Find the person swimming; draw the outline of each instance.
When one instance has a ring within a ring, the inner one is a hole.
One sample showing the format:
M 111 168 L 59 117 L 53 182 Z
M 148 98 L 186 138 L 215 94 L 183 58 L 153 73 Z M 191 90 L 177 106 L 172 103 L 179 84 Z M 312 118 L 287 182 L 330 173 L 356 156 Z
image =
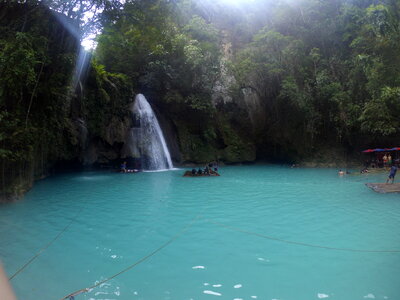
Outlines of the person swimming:
M 127 171 L 127 163 L 125 160 L 120 166 L 120 172 L 126 173 Z
M 209 175 L 210 175 L 210 170 L 211 170 L 209 166 L 210 165 L 206 165 L 204 169 L 204 174 Z
M 214 172 L 218 172 L 218 164 L 215 160 L 212 164 L 214 171 Z

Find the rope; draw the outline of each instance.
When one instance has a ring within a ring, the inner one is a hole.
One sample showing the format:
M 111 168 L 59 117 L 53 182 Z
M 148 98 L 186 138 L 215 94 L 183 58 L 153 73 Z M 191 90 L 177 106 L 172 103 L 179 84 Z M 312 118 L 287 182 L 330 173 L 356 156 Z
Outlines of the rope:
M 53 244 L 65 231 L 69 228 L 79 215 L 83 209 L 83 207 L 82 207 L 75 216 L 51 241 L 37 252 L 32 258 L 19 269 L 9 278 L 10 281 L 15 277 L 21 272 L 30 264 L 43 252 Z
M 110 280 L 128 271 L 143 262 L 157 253 L 166 247 L 185 233 L 193 224 L 196 220 L 200 218 L 200 214 L 195 217 L 184 227 L 178 233 L 173 236 L 166 242 L 156 249 L 150 253 L 124 269 L 108 278 L 105 279 L 92 286 L 78 290 L 60 299 L 61 300 L 70 299 L 74 299 L 75 296 L 89 291 Z
M 207 219 L 205 220 L 208 222 L 216 225 L 230 230 L 239 232 L 255 236 L 262 238 L 276 241 L 284 243 L 297 245 L 316 248 L 320 248 L 324 249 L 341 251 L 356 252 L 380 253 L 400 253 L 400 250 L 370 250 L 360 249 L 342 248 L 325 246 L 321 245 L 311 244 L 306 243 L 287 240 L 282 239 L 269 236 L 253 232 L 238 228 L 229 226 L 218 222 Z

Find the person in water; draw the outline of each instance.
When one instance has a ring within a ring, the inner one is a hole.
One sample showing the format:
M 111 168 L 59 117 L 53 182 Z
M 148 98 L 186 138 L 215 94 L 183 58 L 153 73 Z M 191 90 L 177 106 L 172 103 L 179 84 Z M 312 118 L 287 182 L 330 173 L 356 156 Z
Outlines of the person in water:
M 120 172 L 126 173 L 127 171 L 127 162 L 125 161 L 121 164 L 120 168 Z
M 394 180 L 397 170 L 397 169 L 396 165 L 392 164 L 388 178 L 386 182 L 387 183 L 389 183 L 390 180 L 393 185 Z
M 214 170 L 214 172 L 217 172 L 218 170 L 218 164 L 215 160 L 212 164 L 212 166 Z
M 195 175 L 196 173 L 196 169 L 193 168 L 191 172 L 192 175 Z
M 344 176 L 345 173 L 343 172 L 345 171 L 339 170 L 338 175 L 340 176 Z
M 204 174 L 209 175 L 210 175 L 210 170 L 211 170 L 209 166 L 210 165 L 206 165 L 204 169 Z

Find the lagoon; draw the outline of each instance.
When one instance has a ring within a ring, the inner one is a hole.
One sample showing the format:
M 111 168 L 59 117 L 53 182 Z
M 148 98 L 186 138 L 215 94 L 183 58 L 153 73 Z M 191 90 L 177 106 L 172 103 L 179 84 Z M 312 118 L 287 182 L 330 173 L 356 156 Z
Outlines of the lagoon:
M 61 232 L 63 233 L 30 264 L 11 281 L 19 300 L 59 299 L 77 290 L 92 286 L 137 262 L 137 266 L 85 293 L 78 295 L 74 299 L 114 299 L 118 300 L 151 299 L 260 299 L 299 300 L 320 299 L 359 300 L 368 299 L 400 299 L 400 199 L 398 194 L 378 194 L 365 187 L 364 182 L 384 182 L 387 174 L 349 175 L 339 178 L 335 169 L 323 169 L 291 168 L 287 166 L 254 165 L 224 167 L 220 169 L 221 177 L 182 178 L 183 170 L 122 174 L 103 172 L 87 172 L 58 175 L 37 182 L 35 186 L 21 201 L 0 206 L 0 258 L 8 274 L 12 275 Z

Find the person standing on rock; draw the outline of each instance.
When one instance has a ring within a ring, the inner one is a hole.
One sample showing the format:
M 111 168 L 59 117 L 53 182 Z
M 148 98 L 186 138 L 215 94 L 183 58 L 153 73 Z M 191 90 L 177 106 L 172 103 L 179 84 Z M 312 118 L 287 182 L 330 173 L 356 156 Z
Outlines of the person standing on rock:
M 391 183 L 393 184 L 395 175 L 396 175 L 397 169 L 397 167 L 393 164 L 392 164 L 388 178 L 386 182 L 388 184 L 391 179 Z
M 386 153 L 385 153 L 382 159 L 383 161 L 383 167 L 386 167 L 387 165 L 388 158 L 387 157 Z

